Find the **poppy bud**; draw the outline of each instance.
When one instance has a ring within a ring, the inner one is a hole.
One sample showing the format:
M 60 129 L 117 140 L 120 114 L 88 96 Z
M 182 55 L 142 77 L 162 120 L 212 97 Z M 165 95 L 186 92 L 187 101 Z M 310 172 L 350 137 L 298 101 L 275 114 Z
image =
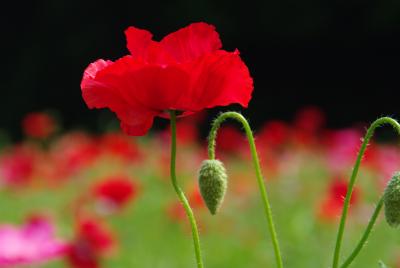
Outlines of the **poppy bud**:
M 385 207 L 385 217 L 388 224 L 392 227 L 397 227 L 400 223 L 400 173 L 396 173 L 389 182 L 386 187 L 383 198 L 384 203 Z
M 201 166 L 199 173 L 199 182 L 200 192 L 211 214 L 215 215 L 221 205 L 225 195 L 227 187 L 227 176 L 226 171 L 222 162 L 218 160 L 204 160 Z

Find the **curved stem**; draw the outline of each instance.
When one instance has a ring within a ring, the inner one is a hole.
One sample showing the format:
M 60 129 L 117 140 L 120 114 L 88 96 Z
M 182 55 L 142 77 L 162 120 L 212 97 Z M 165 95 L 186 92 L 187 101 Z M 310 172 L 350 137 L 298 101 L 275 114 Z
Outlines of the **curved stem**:
M 370 234 L 379 214 L 383 206 L 383 197 L 381 197 L 377 205 L 364 233 L 357 245 L 356 247 L 350 255 L 340 267 L 345 268 L 349 266 L 359 253 L 365 244 Z
M 253 162 L 256 172 L 256 176 L 262 199 L 264 207 L 264 211 L 268 222 L 269 231 L 271 235 L 277 266 L 281 268 L 283 267 L 282 259 L 281 255 L 278 241 L 273 220 L 272 215 L 271 208 L 269 203 L 266 189 L 262 174 L 258 156 L 253 136 L 252 131 L 246 119 L 240 114 L 236 112 L 226 112 L 221 114 L 217 117 L 213 123 L 210 133 L 209 138 L 208 153 L 210 159 L 215 159 L 215 154 L 216 140 L 217 132 L 222 122 L 223 122 L 228 118 L 234 119 L 241 123 L 245 131 L 249 144 Z
M 171 180 L 174 188 L 179 198 L 184 207 L 186 213 L 191 225 L 195 254 L 197 266 L 199 268 L 203 268 L 203 263 L 201 254 L 199 233 L 194 215 L 189 203 L 184 193 L 177 183 L 176 172 L 176 116 L 175 111 L 170 111 L 171 138 L 171 157 L 170 170 Z
M 357 157 L 351 176 L 350 181 L 348 185 L 348 188 L 343 207 L 342 214 L 338 230 L 335 248 L 333 259 L 333 263 L 332 267 L 337 268 L 339 264 L 339 259 L 342 240 L 348 211 L 351 197 L 360 165 L 364 154 L 368 144 L 370 140 L 373 135 L 376 128 L 380 126 L 386 124 L 390 124 L 400 135 L 400 127 L 399 123 L 395 120 L 389 117 L 383 117 L 374 121 L 368 129 Z

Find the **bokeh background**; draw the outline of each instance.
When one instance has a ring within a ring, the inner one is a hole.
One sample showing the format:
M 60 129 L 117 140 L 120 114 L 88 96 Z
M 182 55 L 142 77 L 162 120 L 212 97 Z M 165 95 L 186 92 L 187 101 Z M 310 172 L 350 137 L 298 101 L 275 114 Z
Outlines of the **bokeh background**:
M 130 137 L 120 133 L 115 115 L 106 110 L 88 110 L 81 96 L 80 83 L 83 71 L 89 63 L 101 58 L 114 60 L 128 53 L 123 32 L 130 25 L 150 30 L 158 39 L 192 22 L 204 21 L 216 26 L 226 50 L 239 49 L 254 79 L 255 89 L 249 108 L 242 111 L 255 130 L 256 140 L 287 267 L 329 267 L 338 223 L 349 176 L 366 127 L 375 119 L 384 115 L 400 118 L 399 92 L 400 2 L 395 0 L 378 1 L 268 0 L 244 1 L 209 0 L 141 1 L 8 1 L 1 4 L 0 27 L 1 31 L 0 102 L 0 266 L 9 252 L 10 238 L 17 240 L 15 251 L 27 252 L 25 248 L 41 250 L 35 243 L 43 237 L 60 251 L 54 261 L 46 262 L 54 256 L 40 255 L 38 267 L 55 268 L 131 268 L 187 268 L 194 264 L 189 225 L 169 181 L 169 137 L 168 120 L 157 119 L 151 133 L 142 138 Z M 274 257 L 264 217 L 246 140 L 238 125 L 228 124 L 220 130 L 216 156 L 224 161 L 229 175 L 229 188 L 223 208 L 217 217 L 211 217 L 201 198 L 197 184 L 197 170 L 206 155 L 206 137 L 212 118 L 221 110 L 242 110 L 237 106 L 213 109 L 178 121 L 178 179 L 194 208 L 199 223 L 206 263 L 208 268 L 235 267 L 274 267 Z M 387 182 L 400 165 L 399 139 L 389 126 L 378 130 L 363 160 L 359 181 L 353 194 L 342 256 L 349 254 L 358 240 Z M 368 244 L 352 267 L 378 267 L 378 260 L 383 260 L 391 267 L 400 267 L 400 241 L 398 230 L 389 228 L 381 214 Z
M 246 113 L 256 126 L 267 119 L 275 118 L 289 120 L 299 108 L 310 104 L 320 106 L 327 115 L 327 125 L 334 127 L 348 126 L 356 121 L 368 122 L 382 115 L 399 115 L 398 94 L 398 68 L 400 60 L 400 3 L 396 1 L 331 1 L 305 0 L 300 2 L 292 1 L 216 1 L 212 0 L 192 1 L 181 0 L 169 1 L 43 1 L 3 2 L 0 20 L 2 60 L 0 86 L 3 92 L 0 105 L 1 127 L 18 136 L 19 124 L 24 114 L 33 110 L 53 109 L 58 111 L 65 127 L 83 126 L 95 130 L 99 130 L 99 122 L 94 120 L 102 111 L 88 111 L 81 98 L 79 85 L 84 68 L 91 62 L 99 58 L 115 59 L 127 53 L 123 31 L 131 25 L 151 30 L 157 39 L 192 22 L 204 21 L 216 25 L 226 50 L 239 49 L 255 80 L 254 97 Z

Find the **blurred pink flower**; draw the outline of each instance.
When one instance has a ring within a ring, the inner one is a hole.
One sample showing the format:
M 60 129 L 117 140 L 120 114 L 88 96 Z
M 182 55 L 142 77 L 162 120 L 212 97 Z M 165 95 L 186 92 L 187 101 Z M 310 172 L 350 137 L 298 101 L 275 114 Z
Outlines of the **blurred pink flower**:
M 397 147 L 388 145 L 382 146 L 373 145 L 368 147 L 367 154 L 367 160 L 366 164 L 374 170 L 378 174 L 380 186 L 385 187 L 388 180 L 392 177 L 395 172 L 399 170 L 400 160 L 400 151 Z
M 53 226 L 47 221 L 40 218 L 30 220 L 25 226 L 20 228 L 10 225 L 0 225 L 0 267 L 10 267 L 25 264 L 41 263 L 62 255 L 66 253 L 67 247 L 65 243 L 55 238 Z
M 325 135 L 325 143 L 327 156 L 326 158 L 328 166 L 332 172 L 339 173 L 345 171 L 353 165 L 356 159 L 358 151 L 361 145 L 361 135 L 359 131 L 354 129 L 345 129 L 343 130 L 331 131 Z

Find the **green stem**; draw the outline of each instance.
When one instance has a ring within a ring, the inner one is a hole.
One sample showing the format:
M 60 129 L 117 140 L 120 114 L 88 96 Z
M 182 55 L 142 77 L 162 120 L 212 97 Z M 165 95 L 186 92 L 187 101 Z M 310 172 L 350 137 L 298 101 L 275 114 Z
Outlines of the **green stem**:
M 358 243 L 356 247 L 351 254 L 340 267 L 345 268 L 349 266 L 359 253 L 365 244 L 370 234 L 379 214 L 383 206 L 383 197 L 381 197 L 368 224 L 366 229 L 363 235 Z
M 252 131 L 246 119 L 240 114 L 236 112 L 226 112 L 219 115 L 213 123 L 210 133 L 209 138 L 208 153 L 210 159 L 215 159 L 215 154 L 216 140 L 217 132 L 222 122 L 229 118 L 234 119 L 241 123 L 245 131 L 249 144 L 253 162 L 256 172 L 256 176 L 262 199 L 264 207 L 264 211 L 268 222 L 269 231 L 271 235 L 272 239 L 273 246 L 275 254 L 277 266 L 281 268 L 283 267 L 282 259 L 281 255 L 278 241 L 273 220 L 272 215 L 270 204 L 268 200 L 268 196 L 262 174 L 258 156 L 256 148 Z
M 348 186 L 348 188 L 343 207 L 342 214 L 337 235 L 332 267 L 337 268 L 339 264 L 339 259 L 342 240 L 348 211 L 351 198 L 356 179 L 361 162 L 366 149 L 369 142 L 374 133 L 375 129 L 380 126 L 386 124 L 390 124 L 400 135 L 400 127 L 399 123 L 395 120 L 389 117 L 383 117 L 374 121 L 368 129 L 357 157 Z
M 199 233 L 194 215 L 189 203 L 184 193 L 177 183 L 176 172 L 176 116 L 175 111 L 170 111 L 171 138 L 171 157 L 170 170 L 171 180 L 174 188 L 180 200 L 184 207 L 186 213 L 191 225 L 195 254 L 197 266 L 199 268 L 203 268 L 203 263 L 201 254 Z

